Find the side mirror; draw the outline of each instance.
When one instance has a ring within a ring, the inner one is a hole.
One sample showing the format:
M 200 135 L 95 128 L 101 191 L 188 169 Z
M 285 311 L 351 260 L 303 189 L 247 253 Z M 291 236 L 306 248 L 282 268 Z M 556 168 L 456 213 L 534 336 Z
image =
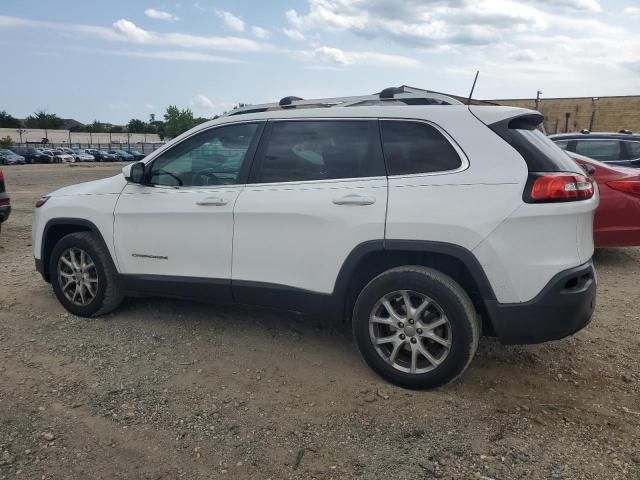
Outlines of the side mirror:
M 583 169 L 587 174 L 591 176 L 592 175 L 596 172 L 596 168 L 592 165 L 588 164 L 581 164 L 581 165 Z
M 131 165 L 129 173 L 128 180 L 133 183 L 140 184 L 144 183 L 145 177 L 145 164 L 142 162 L 138 162 Z

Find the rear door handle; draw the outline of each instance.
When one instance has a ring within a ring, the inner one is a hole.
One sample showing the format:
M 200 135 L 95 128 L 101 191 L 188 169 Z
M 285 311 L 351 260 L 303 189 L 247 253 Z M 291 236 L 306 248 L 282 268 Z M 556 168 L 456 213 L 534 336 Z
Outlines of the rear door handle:
M 228 202 L 226 199 L 214 197 L 207 197 L 209 198 L 205 198 L 202 200 L 197 202 L 196 205 L 203 206 L 223 206 L 227 204 Z
M 347 195 L 343 197 L 333 199 L 333 203 L 337 205 L 371 205 L 375 203 L 375 198 L 373 197 L 350 194 L 352 195 Z

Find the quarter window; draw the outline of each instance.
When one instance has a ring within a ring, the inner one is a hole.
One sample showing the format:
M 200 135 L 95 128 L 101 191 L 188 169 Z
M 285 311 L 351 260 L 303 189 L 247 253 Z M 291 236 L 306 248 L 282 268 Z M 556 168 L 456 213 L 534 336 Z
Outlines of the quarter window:
M 226 185 L 237 183 L 240 171 L 249 150 L 258 128 L 257 123 L 224 126 L 207 130 L 185 140 L 157 158 L 152 165 L 149 180 L 151 184 L 182 187 L 195 186 Z
M 258 164 L 254 181 L 261 183 L 288 182 L 381 176 L 386 175 L 379 148 L 373 140 L 376 136 L 376 125 L 375 121 L 329 120 L 321 121 L 276 121 L 271 124 L 271 132 Z
M 600 161 L 616 161 L 621 159 L 621 143 L 616 140 L 601 140 L 577 140 L 576 145 L 575 152 Z
M 640 141 L 627 141 L 626 144 L 627 150 L 631 160 L 640 159 Z
M 434 127 L 428 124 L 420 122 L 398 121 L 381 121 L 382 140 L 385 160 L 389 171 L 389 175 L 400 175 L 426 173 L 455 170 L 462 165 L 461 158 L 448 140 Z

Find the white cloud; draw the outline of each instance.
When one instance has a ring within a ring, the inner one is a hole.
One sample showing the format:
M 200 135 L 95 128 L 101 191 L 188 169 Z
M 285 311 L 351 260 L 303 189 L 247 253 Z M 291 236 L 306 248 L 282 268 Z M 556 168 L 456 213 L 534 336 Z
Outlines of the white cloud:
M 508 57 L 519 62 L 532 62 L 538 60 L 538 55 L 530 49 L 524 49 L 513 52 Z
M 203 7 L 198 3 L 197 2 L 193 4 L 194 8 L 202 12 L 205 12 L 207 9 Z
M 311 61 L 343 66 L 358 65 L 371 65 L 381 67 L 414 67 L 420 64 L 414 59 L 397 55 L 391 55 L 374 52 L 360 51 L 347 51 L 333 47 L 323 46 L 313 50 L 296 52 L 293 54 L 306 61 Z
M 152 9 L 148 9 L 144 11 L 144 12 L 147 17 L 159 20 L 170 21 L 176 21 L 180 18 L 168 12 L 159 10 Z
M 640 7 L 630 6 L 623 9 L 623 15 L 634 18 L 636 17 L 640 17 Z
M 284 28 L 282 30 L 284 34 L 292 40 L 301 41 L 305 40 L 305 36 L 299 31 L 294 29 L 290 29 Z
M 257 26 L 252 26 L 251 29 L 251 33 L 257 38 L 261 39 L 265 39 L 270 37 L 270 33 L 267 29 Z
M 245 32 L 245 22 L 240 18 L 234 15 L 228 11 L 222 11 L 216 10 L 216 14 L 222 19 L 226 27 L 234 31 L 241 32 Z
M 586 11 L 593 12 L 598 12 L 603 11 L 598 1 L 594 0 L 537 0 L 539 4 L 562 7 L 569 9 Z
M 152 35 L 147 31 L 143 29 L 138 27 L 132 22 L 125 19 L 121 19 L 113 23 L 113 27 L 116 32 L 120 34 L 127 39 L 133 42 L 140 43 L 144 43 L 148 42 L 152 40 Z
M 151 59 L 175 61 L 196 62 L 223 63 L 245 63 L 242 61 L 237 59 L 226 57 L 212 55 L 199 52 L 186 51 L 182 50 L 168 51 L 139 51 L 117 50 L 108 52 L 109 54 L 123 56 Z
M 104 40 L 156 46 L 162 46 L 186 48 L 198 48 L 225 51 L 261 51 L 273 49 L 271 44 L 250 39 L 231 36 L 203 36 L 180 33 L 162 33 L 146 30 L 125 19 L 121 19 L 114 22 L 111 28 L 90 25 L 74 24 L 67 24 L 33 20 L 16 17 L 0 16 L 0 27 L 7 27 L 18 28 L 22 27 L 35 28 L 43 28 L 100 38 Z
M 193 105 L 201 109 L 206 110 L 213 110 L 217 107 L 212 100 L 203 94 L 200 94 L 195 97 L 193 101 Z
M 441 49 L 444 45 L 463 46 L 501 44 L 512 33 L 543 31 L 550 27 L 550 18 L 559 10 L 565 18 L 575 14 L 598 12 L 602 9 L 596 0 L 456 0 L 405 0 L 401 2 L 392 0 L 307 0 L 308 9 L 306 13 L 291 9 L 284 14 L 292 26 L 299 30 L 348 31 L 368 39 L 378 37 L 391 39 L 404 45 L 419 48 Z

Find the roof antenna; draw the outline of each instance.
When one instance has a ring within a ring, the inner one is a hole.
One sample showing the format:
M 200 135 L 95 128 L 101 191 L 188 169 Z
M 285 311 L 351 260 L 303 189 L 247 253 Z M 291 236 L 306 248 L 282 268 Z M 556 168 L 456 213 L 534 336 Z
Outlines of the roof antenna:
M 467 101 L 467 105 L 470 105 L 471 103 L 473 93 L 475 88 L 479 73 L 479 70 L 477 70 L 472 87 Z

